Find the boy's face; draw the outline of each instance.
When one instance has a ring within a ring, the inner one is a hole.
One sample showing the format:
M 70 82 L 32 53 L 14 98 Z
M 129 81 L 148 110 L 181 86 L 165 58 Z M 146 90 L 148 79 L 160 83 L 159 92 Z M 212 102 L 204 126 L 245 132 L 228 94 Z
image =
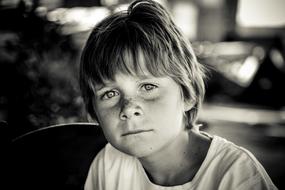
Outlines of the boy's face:
M 179 139 L 179 135 L 185 134 L 185 125 L 183 121 L 183 113 L 191 109 L 191 105 L 184 103 L 179 86 L 171 77 L 154 77 L 144 68 L 141 75 L 130 75 L 119 72 L 115 75 L 114 80 L 107 80 L 101 85 L 96 85 L 94 106 L 98 121 L 108 141 L 115 147 L 125 153 L 138 157 L 145 157 L 163 150 L 169 145 Z
M 116 73 L 114 81 L 104 81 L 105 85 L 97 85 L 96 89 L 94 105 L 98 121 L 108 141 L 115 147 L 125 153 L 138 157 L 145 157 L 163 150 L 171 143 L 176 142 L 180 135 L 185 132 L 185 128 L 183 120 L 183 113 L 192 107 L 183 102 L 179 85 L 172 79 L 168 77 L 164 77 L 158 78 L 148 74 L 140 76 L 134 76 L 121 73 Z

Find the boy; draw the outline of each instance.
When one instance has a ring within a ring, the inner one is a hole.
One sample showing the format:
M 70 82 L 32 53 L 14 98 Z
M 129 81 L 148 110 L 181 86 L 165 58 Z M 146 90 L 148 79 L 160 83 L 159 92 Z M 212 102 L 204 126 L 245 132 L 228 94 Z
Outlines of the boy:
M 88 112 L 93 120 L 98 121 L 109 143 L 98 154 L 91 165 L 85 185 L 85 190 L 114 189 L 131 190 L 172 189 L 195 189 L 199 190 L 212 189 L 276 189 L 264 169 L 251 153 L 219 137 L 200 132 L 196 123 L 198 112 L 204 96 L 204 67 L 198 63 L 191 47 L 173 22 L 168 12 L 159 4 L 150 0 L 137 0 L 130 5 L 127 11 L 116 13 L 103 20 L 93 30 L 83 50 L 80 69 L 80 83 L 83 96 Z

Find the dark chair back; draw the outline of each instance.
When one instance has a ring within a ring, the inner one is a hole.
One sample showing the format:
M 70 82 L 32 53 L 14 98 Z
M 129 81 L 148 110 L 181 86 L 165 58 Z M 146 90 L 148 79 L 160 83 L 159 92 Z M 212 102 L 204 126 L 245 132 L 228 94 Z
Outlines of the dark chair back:
M 11 167 L 12 180 L 11 184 L 14 189 L 45 190 L 74 190 L 83 189 L 85 180 L 87 176 L 88 170 L 92 161 L 96 155 L 105 145 L 107 143 L 99 126 L 94 124 L 84 123 L 75 123 L 71 124 L 54 125 L 28 133 L 13 140 L 11 147 L 11 156 L 12 169 Z

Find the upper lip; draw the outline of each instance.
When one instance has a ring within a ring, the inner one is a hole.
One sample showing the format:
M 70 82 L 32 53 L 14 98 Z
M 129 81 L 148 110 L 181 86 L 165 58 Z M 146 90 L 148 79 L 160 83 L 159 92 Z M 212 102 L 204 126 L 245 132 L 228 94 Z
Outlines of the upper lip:
M 151 129 L 147 130 L 143 130 L 139 129 L 140 130 L 134 130 L 128 131 L 122 134 L 122 136 L 125 136 L 135 134 L 146 132 L 153 131 Z

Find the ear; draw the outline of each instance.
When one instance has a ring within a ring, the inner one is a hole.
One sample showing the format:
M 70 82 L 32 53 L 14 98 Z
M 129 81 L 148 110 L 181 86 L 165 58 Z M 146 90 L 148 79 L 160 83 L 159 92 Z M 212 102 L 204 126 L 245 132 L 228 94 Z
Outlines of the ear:
M 184 112 L 186 112 L 190 110 L 195 106 L 196 102 L 195 100 L 191 99 L 186 99 L 188 100 L 184 100 Z

